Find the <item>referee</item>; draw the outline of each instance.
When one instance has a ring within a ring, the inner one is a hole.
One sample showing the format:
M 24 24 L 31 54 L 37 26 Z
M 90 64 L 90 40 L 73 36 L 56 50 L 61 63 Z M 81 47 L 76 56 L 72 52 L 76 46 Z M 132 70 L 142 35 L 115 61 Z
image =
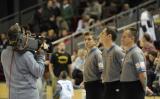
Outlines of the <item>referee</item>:
M 103 99 L 103 85 L 101 79 L 101 73 L 103 69 L 103 64 L 101 52 L 96 46 L 96 42 L 94 36 L 89 32 L 88 32 L 84 34 L 84 40 L 85 46 L 88 52 L 85 60 L 84 67 L 84 84 L 86 92 L 86 99 Z
M 121 67 L 122 61 L 124 57 L 124 53 L 123 53 L 121 48 L 113 42 L 115 41 L 117 36 L 116 35 L 116 30 L 109 27 L 108 27 L 103 30 L 103 31 L 100 35 L 100 40 L 104 47 L 104 49 L 102 53 L 104 66 L 104 72 L 103 76 L 104 86 L 104 99 L 120 99 L 120 77 Z
M 131 27 L 123 31 L 123 33 L 121 39 L 122 46 L 125 48 L 126 54 L 122 64 L 122 70 L 120 79 L 121 83 L 121 99 L 144 99 L 145 97 L 145 92 L 148 87 L 146 86 L 147 84 L 146 68 L 145 63 L 145 58 L 142 51 L 138 46 L 137 48 L 136 41 L 137 30 L 135 28 Z

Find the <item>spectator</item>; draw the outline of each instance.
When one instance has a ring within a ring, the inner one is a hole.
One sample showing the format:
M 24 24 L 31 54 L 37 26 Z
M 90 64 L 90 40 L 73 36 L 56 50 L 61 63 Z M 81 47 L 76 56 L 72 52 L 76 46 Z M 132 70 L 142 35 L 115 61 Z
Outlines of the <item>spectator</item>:
M 154 81 L 156 77 L 155 72 L 156 64 L 155 66 L 154 62 L 157 56 L 157 52 L 155 51 L 149 51 L 148 53 L 148 57 L 146 66 L 147 70 L 146 68 L 147 72 L 147 80 L 148 78 L 147 85 L 148 87 L 153 90 L 152 85 L 153 85 L 153 81 Z
M 0 54 L 1 52 L 6 46 L 7 42 L 7 38 L 6 34 L 2 33 L 0 35 Z
M 67 36 L 69 33 L 67 29 L 62 29 L 60 30 L 59 31 L 59 38 L 61 38 Z
M 46 38 L 47 36 L 47 32 L 46 31 L 42 31 L 40 34 L 40 36 Z
M 82 15 L 83 14 L 85 9 L 87 6 L 87 4 L 88 0 L 76 0 L 74 1 L 79 1 L 78 10 L 79 15 Z
M 70 33 L 66 30 L 68 29 L 62 29 L 61 34 L 62 32 L 62 37 L 64 37 L 68 35 Z
M 75 70 L 76 69 L 83 71 L 83 68 L 85 67 L 83 67 L 85 59 L 86 54 L 87 54 L 86 50 L 82 49 L 79 49 L 78 51 L 78 55 L 74 62 L 73 61 L 72 66 Z
M 95 35 L 98 36 L 100 32 L 104 29 L 105 25 L 106 24 L 102 24 L 100 20 L 96 20 L 95 24 L 99 24 L 91 30 L 94 31 Z
M 140 42 L 140 46 L 142 47 L 142 51 L 146 54 L 150 51 L 155 51 L 156 50 L 153 44 L 153 42 L 149 34 L 144 34 L 144 36 L 143 36 L 141 41 Z
M 128 3 L 124 3 L 122 7 L 122 11 L 126 11 L 130 9 L 130 7 Z
M 57 17 L 56 19 L 56 23 L 58 27 L 60 33 L 60 30 L 65 29 L 68 31 L 69 31 L 69 27 L 66 21 L 61 17 Z
M 49 42 L 53 42 L 53 41 L 57 40 L 57 33 L 53 30 L 55 29 L 49 29 L 47 35 L 47 39 Z
M 105 6 L 102 10 L 102 19 L 105 19 L 114 15 L 118 13 L 118 7 L 116 3 L 115 2 L 111 2 L 109 6 Z
M 83 68 L 85 67 L 83 67 L 85 59 L 86 54 L 87 54 L 86 50 L 82 49 L 79 49 L 78 52 L 76 51 L 73 52 L 72 57 L 72 62 L 73 60 L 72 67 L 72 71 L 73 69 L 72 75 L 74 84 L 74 88 L 79 88 L 80 86 L 79 87 L 80 84 L 83 80 Z
M 46 39 L 46 42 L 49 46 L 48 51 L 46 52 L 51 53 L 53 52 L 53 47 L 52 42 L 53 42 L 58 39 L 57 36 L 57 35 L 53 29 L 49 29 L 48 32 Z
M 70 71 L 71 67 L 71 57 L 65 50 L 65 44 L 62 42 L 61 41 L 58 45 L 58 49 L 57 52 L 56 52 L 52 54 L 50 62 L 51 62 L 51 67 L 54 68 L 50 70 L 53 70 L 54 75 L 52 74 L 53 77 L 55 75 L 57 77 L 59 77 L 61 71 L 63 70 L 67 71 L 70 77 L 71 77 L 71 69 Z
M 65 44 L 62 42 L 61 41 L 58 45 L 57 49 L 58 47 L 58 50 L 54 53 L 52 55 L 50 61 L 49 69 L 52 79 L 52 83 L 53 91 L 54 93 L 56 83 L 55 83 L 57 80 L 59 76 L 62 71 L 66 71 L 69 75 L 71 77 L 72 77 L 71 74 L 72 76 L 71 71 L 71 66 L 72 60 L 71 62 L 71 57 L 65 50 Z
M 94 19 L 93 19 L 88 15 L 82 15 L 82 19 L 79 20 L 78 23 L 76 31 L 76 33 L 80 32 L 84 32 L 86 28 L 87 28 L 93 24 L 94 23 Z
M 38 32 L 38 33 L 42 31 L 43 29 L 43 17 L 42 16 L 43 12 L 43 8 L 42 7 L 38 7 L 38 8 L 35 12 L 33 16 L 33 19 L 31 25 L 32 31 L 36 33 Z
M 55 20 L 56 16 L 54 11 L 53 8 L 53 2 L 50 0 L 47 2 L 47 5 L 44 9 L 42 16 L 43 24 L 43 30 L 47 31 L 48 29 L 48 28 L 52 27 L 53 29 L 57 28 L 55 24 Z
M 93 0 L 86 9 L 85 8 L 84 14 L 87 14 L 94 18 L 99 19 L 100 19 L 102 12 L 102 8 L 101 4 L 98 4 L 100 3 L 96 0 Z
M 65 20 L 69 26 L 70 30 L 71 29 L 71 25 L 73 16 L 74 15 L 72 6 L 70 5 L 69 0 L 63 0 L 63 4 L 61 10 L 61 14 L 62 16 Z
M 60 5 L 58 1 L 56 0 L 52 0 L 52 4 L 53 14 L 55 17 L 60 16 L 61 12 L 60 11 Z
M 60 3 L 56 0 L 52 0 L 53 4 L 53 7 L 57 7 L 60 8 Z
M 72 54 L 71 58 L 73 63 L 75 60 L 78 56 L 77 53 L 78 55 L 77 50 L 74 50 L 72 53 Z M 73 66 L 72 65 L 72 67 L 73 67 Z

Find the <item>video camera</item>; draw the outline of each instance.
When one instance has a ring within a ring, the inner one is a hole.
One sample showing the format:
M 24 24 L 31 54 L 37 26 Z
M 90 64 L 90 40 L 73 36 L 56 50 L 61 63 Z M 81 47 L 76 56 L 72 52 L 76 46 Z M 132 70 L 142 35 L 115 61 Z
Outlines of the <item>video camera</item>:
M 13 46 L 14 50 L 18 51 L 16 52 L 20 52 L 22 53 L 26 51 L 35 51 L 39 49 L 43 43 L 44 38 L 43 37 L 35 36 L 37 35 L 32 35 L 32 33 L 24 27 L 21 27 L 17 22 L 16 24 L 11 26 L 9 29 L 8 33 L 9 45 Z

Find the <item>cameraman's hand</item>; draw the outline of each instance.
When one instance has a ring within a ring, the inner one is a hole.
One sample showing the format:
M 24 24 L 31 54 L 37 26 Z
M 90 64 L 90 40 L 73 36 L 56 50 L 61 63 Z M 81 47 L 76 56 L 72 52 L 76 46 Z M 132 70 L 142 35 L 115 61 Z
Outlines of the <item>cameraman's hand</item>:
M 40 47 L 36 53 L 36 60 L 39 61 L 43 62 L 44 65 L 45 63 L 45 51 L 42 49 Z
M 39 55 L 45 55 L 45 51 L 41 48 L 39 48 L 36 54 Z

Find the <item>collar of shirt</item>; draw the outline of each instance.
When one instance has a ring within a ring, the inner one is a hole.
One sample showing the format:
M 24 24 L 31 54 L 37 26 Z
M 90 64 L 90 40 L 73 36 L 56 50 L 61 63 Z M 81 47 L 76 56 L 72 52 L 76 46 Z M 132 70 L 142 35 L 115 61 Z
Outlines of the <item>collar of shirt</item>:
M 107 53 L 108 53 L 115 47 L 115 43 L 112 43 L 112 45 L 108 50 L 107 48 Z
M 130 52 L 132 50 L 138 46 L 136 45 L 135 43 L 132 47 L 127 50 L 126 49 L 126 54 Z
M 91 49 L 88 54 L 89 54 L 95 51 L 96 50 L 98 49 L 95 47 Z

